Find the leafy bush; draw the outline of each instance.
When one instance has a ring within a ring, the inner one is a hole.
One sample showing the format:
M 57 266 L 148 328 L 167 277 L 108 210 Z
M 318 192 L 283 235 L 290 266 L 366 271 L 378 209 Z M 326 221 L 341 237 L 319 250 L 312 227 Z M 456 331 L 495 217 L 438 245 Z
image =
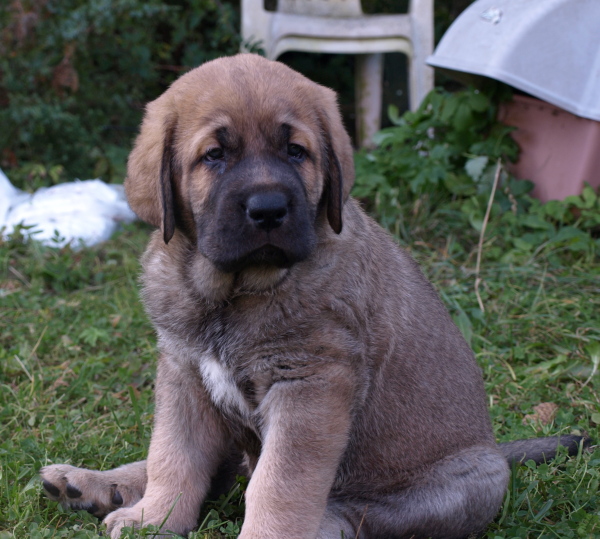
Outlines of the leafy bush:
M 511 128 L 496 121 L 497 104 L 510 95 L 505 86 L 497 85 L 485 93 L 471 88 L 452 94 L 438 88 L 431 92 L 416 112 L 408 112 L 399 117 L 396 109 L 391 108 L 390 116 L 395 126 L 382 130 L 376 137 L 377 148 L 359 153 L 356 160 L 357 178 L 353 194 L 364 201 L 368 209 L 375 213 L 382 224 L 405 242 L 435 237 L 442 243 L 451 235 L 461 236 L 461 243 L 453 243 L 453 249 L 469 252 L 476 245 L 483 222 L 498 164 L 517 159 L 518 147 L 510 136 Z M 588 185 L 580 196 L 569 197 L 564 201 L 552 201 L 544 204 L 528 195 L 534 184 L 518 180 L 502 169 L 499 188 L 495 195 L 488 231 L 493 240 L 486 250 L 486 258 L 508 262 L 536 256 L 543 249 L 571 253 L 586 253 L 593 257 L 600 253 L 600 242 L 597 238 L 600 227 L 600 196 Z
M 9 173 L 21 187 L 35 187 L 74 177 L 102 177 L 114 180 L 122 179 L 130 142 L 137 130 L 145 103 L 160 94 L 179 74 L 207 60 L 239 51 L 238 15 L 233 2 L 213 0 L 16 0 L 0 7 L 0 129 L 1 166 L 14 169 Z M 32 174 L 31 169 L 42 164 L 47 170 L 58 165 L 65 167 L 60 178 Z
M 408 112 L 399 118 L 397 108 L 390 107 L 390 117 L 394 126 L 380 131 L 375 138 L 377 149 L 357 155 L 357 179 L 354 194 L 359 197 L 372 199 L 384 225 L 389 226 L 396 221 L 404 202 L 419 200 L 433 207 L 438 203 L 453 196 L 464 197 L 486 191 L 490 181 L 489 175 L 490 163 L 503 156 L 513 160 L 517 154 L 517 146 L 509 135 L 511 128 L 496 122 L 496 106 L 491 98 L 477 90 L 470 89 L 454 93 L 450 93 L 438 88 L 432 91 L 415 112 Z

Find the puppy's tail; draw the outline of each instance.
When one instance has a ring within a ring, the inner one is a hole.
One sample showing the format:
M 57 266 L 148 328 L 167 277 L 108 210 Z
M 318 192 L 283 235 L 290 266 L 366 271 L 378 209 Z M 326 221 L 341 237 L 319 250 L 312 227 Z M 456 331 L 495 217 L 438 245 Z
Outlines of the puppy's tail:
M 588 436 L 567 435 L 560 436 L 519 440 L 498 444 L 499 450 L 510 463 L 522 463 L 528 460 L 532 460 L 539 464 L 554 458 L 557 452 L 558 446 L 564 446 L 567 450 L 569 455 L 577 455 L 580 445 L 584 449 L 590 446 L 591 440 Z

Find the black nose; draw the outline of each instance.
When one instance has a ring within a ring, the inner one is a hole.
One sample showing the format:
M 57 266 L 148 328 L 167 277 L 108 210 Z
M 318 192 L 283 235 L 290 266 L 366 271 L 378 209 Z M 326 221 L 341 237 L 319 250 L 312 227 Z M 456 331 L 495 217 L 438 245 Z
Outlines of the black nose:
M 277 228 L 282 224 L 288 212 L 289 203 L 287 196 L 280 192 L 269 192 L 265 193 L 259 193 L 251 195 L 247 200 L 245 207 L 246 214 L 257 227 L 267 231 Z

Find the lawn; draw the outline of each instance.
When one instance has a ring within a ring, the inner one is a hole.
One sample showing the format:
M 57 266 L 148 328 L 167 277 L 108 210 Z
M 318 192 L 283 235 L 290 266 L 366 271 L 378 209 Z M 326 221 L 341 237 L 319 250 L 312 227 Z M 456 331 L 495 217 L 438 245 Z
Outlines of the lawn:
M 155 338 L 138 299 L 138 259 L 148 238 L 149 228 L 135 223 L 101 246 L 76 252 L 52 249 L 14 239 L 0 243 L 0 466 L 0 538 L 97 538 L 103 526 L 86 512 L 68 513 L 44 497 L 36 472 L 41 466 L 60 461 L 101 470 L 144 458 L 148 447 L 153 408 L 152 389 L 155 366 Z M 562 433 L 585 433 L 600 440 L 600 386 L 595 371 L 600 358 L 600 282 L 597 257 L 584 252 L 560 258 L 555 250 L 545 250 L 521 265 L 496 261 L 482 264 L 480 290 L 486 313 L 481 312 L 474 291 L 474 250 L 460 249 L 461 237 L 433 235 L 428 243 L 425 232 L 407 246 L 436 286 L 458 324 L 473 347 L 483 371 L 494 428 L 499 440 Z M 553 462 L 536 467 L 528 465 L 515 469 L 502 511 L 488 530 L 486 537 L 600 537 L 600 449 L 571 458 L 562 455 Z M 241 522 L 243 481 L 231 498 L 209 504 L 202 530 L 190 537 L 236 537 Z M 549 403 L 550 417 L 534 418 L 539 403 Z M 495 238 L 491 236 L 483 247 L 490 250 Z

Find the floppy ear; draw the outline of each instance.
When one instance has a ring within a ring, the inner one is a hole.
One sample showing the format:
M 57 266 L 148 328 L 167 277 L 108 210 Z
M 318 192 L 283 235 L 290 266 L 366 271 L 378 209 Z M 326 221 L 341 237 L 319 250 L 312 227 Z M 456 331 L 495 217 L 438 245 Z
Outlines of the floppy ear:
M 327 215 L 330 226 L 337 234 L 341 233 L 343 208 L 354 182 L 355 175 L 354 171 L 353 150 L 350 138 L 343 125 L 335 93 L 328 89 L 328 103 L 322 117 L 325 147 L 324 151 L 325 157 L 324 161 L 325 171 L 325 195 L 327 203 Z
M 161 228 L 164 240 L 167 244 L 174 234 L 175 226 L 174 203 L 174 185 L 177 169 L 174 142 L 176 130 L 176 120 L 167 112 L 169 108 L 161 97 L 148 105 L 141 129 L 128 160 L 127 175 L 125 186 L 128 202 L 135 213 L 144 221 Z

